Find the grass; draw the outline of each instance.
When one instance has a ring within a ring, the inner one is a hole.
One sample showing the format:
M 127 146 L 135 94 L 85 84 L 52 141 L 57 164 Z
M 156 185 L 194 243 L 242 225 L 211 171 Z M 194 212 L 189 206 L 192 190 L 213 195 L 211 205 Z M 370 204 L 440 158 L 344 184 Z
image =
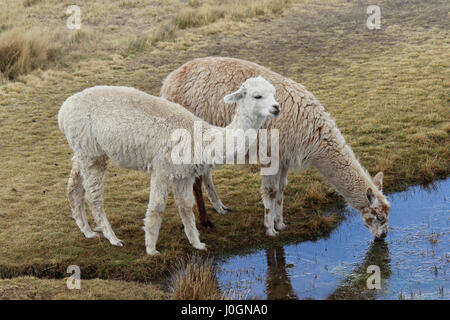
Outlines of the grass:
M 213 259 L 210 257 L 205 258 L 199 255 L 193 254 L 185 260 L 179 260 L 172 272 L 171 283 L 172 299 L 179 300 L 215 300 L 222 299 L 222 295 L 220 291 L 216 276 L 217 270 L 213 263 Z
M 82 280 L 80 284 L 80 289 L 68 290 L 66 283 L 67 279 L 40 279 L 33 277 L 20 277 L 13 279 L 6 279 L 0 280 L 0 296 L 2 299 L 15 300 L 107 300 L 118 299 L 147 300 L 155 300 L 166 299 L 170 296 L 155 285 L 119 281 L 95 279 L 91 280 Z
M 190 1 L 190 7 L 185 7 L 174 17 L 174 24 L 180 29 L 185 29 L 207 25 L 217 21 L 220 19 L 226 19 L 239 21 L 260 16 L 265 16 L 273 14 L 280 14 L 286 7 L 290 1 L 286 0 L 280 0 L 244 1 L 233 0 L 229 1 L 224 1 L 219 4 L 217 2 L 207 3 L 201 3 L 198 1 Z
M 178 300 L 245 300 L 249 298 L 249 292 L 235 290 L 231 289 L 226 291 L 222 291 L 217 280 L 218 266 L 214 264 L 214 260 L 212 256 L 206 256 L 195 253 L 186 257 L 178 259 L 170 274 L 169 281 L 169 290 L 171 293 L 171 299 Z
M 139 35 L 131 40 L 123 54 L 125 56 L 132 54 L 136 54 L 150 49 L 160 42 L 169 42 L 173 41 L 177 34 L 177 30 L 193 28 L 209 25 L 221 19 L 226 20 L 242 21 L 259 16 L 266 16 L 280 14 L 287 6 L 290 0 L 279 0 L 247 1 L 229 0 L 219 4 L 214 1 L 203 2 L 195 1 L 190 1 L 188 6 L 184 7 L 171 18 L 160 24 L 155 28 L 146 33 Z M 135 3 L 126 1 L 121 3 L 120 7 L 134 7 Z
M 385 172 L 385 187 L 387 191 L 401 190 L 410 185 L 447 177 L 450 171 L 449 49 L 448 1 L 433 0 L 431 4 L 418 1 L 379 1 L 383 16 L 381 30 L 370 31 L 365 27 L 367 3 L 339 0 L 330 4 L 324 1 L 290 1 L 281 13 L 267 13 L 240 19 L 224 16 L 208 23 L 176 29 L 169 37 L 162 36 L 160 41 L 151 42 L 153 31 L 173 26 L 181 5 L 192 8 L 214 4 L 173 0 L 156 7 L 136 1 L 111 2 L 90 1 L 82 6 L 82 30 L 76 31 L 65 29 L 65 9 L 69 2 L 52 0 L 36 1 L 25 9 L 20 1 L 5 0 L 0 5 L 0 37 L 12 29 L 45 26 L 60 35 L 51 44 L 61 48 L 58 56 L 3 82 L 0 86 L 0 209 L 0 277 L 35 276 L 41 278 L 65 278 L 67 265 L 80 265 L 83 279 L 97 279 L 147 282 L 160 280 L 169 274 L 171 267 L 179 258 L 193 252 L 183 232 L 173 199 L 170 194 L 157 246 L 162 255 L 153 259 L 145 255 L 142 221 L 147 207 L 149 175 L 111 166 L 108 172 L 104 195 L 107 214 L 115 233 L 127 244 L 122 248 L 113 247 L 104 239 L 84 239 L 71 217 L 65 191 L 72 152 L 57 127 L 56 115 L 62 102 L 73 93 L 98 84 L 133 86 L 157 96 L 163 77 L 189 59 L 210 55 L 232 56 L 257 62 L 306 85 L 330 112 L 362 163 L 373 174 L 380 170 Z M 207 244 L 210 253 L 219 255 L 326 236 L 338 223 L 337 216 L 323 216 L 320 210 L 341 201 L 326 181 L 314 170 L 290 174 L 285 203 L 285 219 L 290 228 L 275 239 L 267 238 L 264 233 L 259 177 L 252 166 L 242 167 L 224 166 L 213 173 L 219 196 L 234 212 L 224 217 L 214 214 L 211 205 L 206 204 L 217 229 L 210 231 L 200 228 L 201 240 Z M 132 42 L 130 35 L 143 36 L 145 44 L 125 55 Z
M 24 7 L 28 7 L 32 6 L 41 1 L 42 0 L 23 0 L 23 5 Z
M 57 52 L 57 48 L 51 44 L 51 39 L 46 32 L 35 29 L 30 31 L 26 31 L 18 29 L 14 29 L 5 31 L 0 34 L 0 81 L 7 79 L 12 80 L 16 79 L 19 75 L 27 73 L 37 68 L 42 68 L 54 58 Z
M 126 56 L 130 54 L 136 54 L 143 51 L 147 50 L 159 42 L 163 42 L 172 41 L 175 37 L 177 27 L 174 23 L 170 21 L 171 22 L 160 25 L 154 29 L 149 32 L 148 34 L 140 35 L 131 40 L 126 50 L 123 55 Z

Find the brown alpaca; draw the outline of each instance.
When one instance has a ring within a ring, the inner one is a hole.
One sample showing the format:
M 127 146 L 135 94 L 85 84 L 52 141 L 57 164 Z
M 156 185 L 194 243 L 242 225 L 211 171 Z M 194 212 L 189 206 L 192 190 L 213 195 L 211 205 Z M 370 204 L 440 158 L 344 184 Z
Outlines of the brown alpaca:
M 226 126 L 231 120 L 234 110 L 223 103 L 221 99 L 226 92 L 235 90 L 245 78 L 261 75 L 275 86 L 277 93 L 276 99 L 281 103 L 283 111 L 278 118 L 265 120 L 262 129 L 279 129 L 280 168 L 276 175 L 261 175 L 261 190 L 265 208 L 264 221 L 267 235 L 274 236 L 286 227 L 283 221 L 282 211 L 283 205 L 283 191 L 287 183 L 287 176 L 289 168 L 299 170 L 312 166 L 316 167 L 320 172 L 346 200 L 349 204 L 360 212 L 364 223 L 375 238 L 383 238 L 387 235 L 388 225 L 389 203 L 382 192 L 383 173 L 379 173 L 373 178 L 363 169 L 334 122 L 320 103 L 304 86 L 254 63 L 238 59 L 218 57 L 209 57 L 191 60 L 172 72 L 165 80 L 160 95 L 169 100 L 180 104 L 207 122 L 217 126 Z M 210 170 L 202 177 L 208 196 L 217 212 L 225 214 L 229 209 L 221 202 L 215 191 Z M 198 179 L 194 186 L 202 223 L 206 225 L 210 224 L 204 208 L 201 186 L 202 181 Z

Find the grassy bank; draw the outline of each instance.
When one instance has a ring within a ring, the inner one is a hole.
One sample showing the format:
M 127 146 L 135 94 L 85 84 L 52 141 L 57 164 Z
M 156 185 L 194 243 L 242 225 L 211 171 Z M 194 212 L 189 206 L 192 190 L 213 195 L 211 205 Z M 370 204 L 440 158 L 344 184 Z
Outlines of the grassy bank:
M 21 300 L 25 299 L 42 300 L 104 300 L 121 299 L 144 300 L 154 300 L 167 299 L 169 295 L 156 286 L 148 284 L 111 280 L 102 280 L 98 279 L 90 280 L 83 280 L 80 285 L 80 289 L 68 290 L 66 283 L 66 279 L 40 279 L 33 277 L 21 277 L 17 278 L 0 280 L 0 299 Z
M 202 5 L 194 1 L 168 1 L 158 5 L 154 2 L 128 1 L 113 2 L 91 1 L 82 7 L 82 27 L 78 32 L 65 28 L 67 1 L 27 1 L 5 1 L 0 8 L 0 31 L 32 26 L 51 28 L 57 55 L 15 75 L 13 81 L 4 76 L 0 88 L 0 231 L 0 277 L 31 275 L 40 277 L 63 278 L 68 265 L 75 264 L 81 266 L 82 278 L 94 278 L 145 281 L 158 281 L 177 259 L 193 251 L 185 236 L 171 194 L 164 217 L 158 245 L 161 256 L 153 258 L 145 256 L 142 222 L 148 201 L 149 175 L 110 166 L 104 193 L 106 211 L 115 233 L 126 243 L 124 248 L 113 247 L 104 239 L 84 239 L 71 217 L 65 191 L 72 152 L 57 127 L 56 115 L 62 102 L 70 95 L 87 87 L 100 84 L 133 86 L 152 94 L 158 94 L 162 79 L 171 71 L 190 59 L 210 55 L 233 56 L 257 62 L 304 84 L 330 112 L 364 166 L 373 174 L 382 169 L 385 173 L 385 188 L 390 191 L 448 176 L 450 171 L 449 45 L 448 5 L 446 1 L 379 1 L 382 12 L 382 28 L 371 32 L 365 27 L 367 2 L 289 1 L 279 10 L 266 9 L 233 18 L 219 15 L 210 20 L 187 15 L 191 8 L 212 6 L 212 1 Z M 223 254 L 245 248 L 269 246 L 286 242 L 312 239 L 326 235 L 337 223 L 337 217 L 324 217 L 318 212 L 323 206 L 336 203 L 340 199 L 326 182 L 314 170 L 290 174 L 285 203 L 285 218 L 290 228 L 275 240 L 264 236 L 262 205 L 260 201 L 258 168 L 254 166 L 240 167 L 225 166 L 214 172 L 218 195 L 235 211 L 227 216 L 214 215 L 211 205 L 207 206 L 217 227 L 213 232 L 200 228 L 201 238 L 213 254 Z M 179 22 L 181 11 L 191 23 Z M 136 38 L 144 39 L 140 46 Z

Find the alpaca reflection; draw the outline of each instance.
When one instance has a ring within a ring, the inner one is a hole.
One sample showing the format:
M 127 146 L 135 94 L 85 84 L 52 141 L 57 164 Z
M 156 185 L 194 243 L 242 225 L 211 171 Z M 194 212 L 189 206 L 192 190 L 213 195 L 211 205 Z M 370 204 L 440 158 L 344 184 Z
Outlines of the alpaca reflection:
M 343 299 L 359 300 L 366 299 L 375 299 L 386 291 L 387 280 L 390 278 L 392 272 L 391 270 L 388 245 L 383 241 L 374 241 L 367 252 L 364 259 L 361 264 L 356 267 L 328 298 L 329 299 L 334 299 L 338 300 Z M 380 267 L 381 275 L 381 289 L 367 289 L 367 279 L 371 275 L 367 273 L 367 268 L 371 265 L 375 265 Z
M 284 249 L 283 247 L 278 247 L 274 248 L 268 249 L 266 251 L 267 262 L 268 268 L 266 278 L 266 292 L 268 300 L 278 300 L 299 299 L 295 293 L 291 283 L 291 280 L 286 270 L 286 263 Z

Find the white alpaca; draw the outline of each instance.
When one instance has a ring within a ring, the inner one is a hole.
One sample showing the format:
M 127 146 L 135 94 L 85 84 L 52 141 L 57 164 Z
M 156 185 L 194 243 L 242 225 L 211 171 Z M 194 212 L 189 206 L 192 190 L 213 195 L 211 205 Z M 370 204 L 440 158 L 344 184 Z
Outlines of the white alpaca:
M 185 129 L 191 134 L 196 122 L 201 121 L 203 130 L 214 128 L 191 113 L 181 106 L 161 98 L 152 96 L 133 88 L 125 87 L 97 86 L 82 91 L 68 98 L 63 104 L 58 114 L 58 123 L 74 152 L 73 165 L 68 184 L 68 195 L 73 217 L 80 229 L 87 238 L 98 237 L 97 233 L 91 230 L 87 220 L 84 205 L 84 199 L 88 204 L 98 227 L 93 230 L 100 231 L 113 245 L 122 246 L 123 242 L 117 238 L 109 223 L 104 210 L 102 194 L 108 158 L 120 167 L 143 171 L 151 171 L 151 182 L 150 199 L 144 222 L 146 250 L 149 255 L 158 254 L 156 244 L 161 223 L 161 217 L 166 205 L 170 182 L 187 237 L 193 247 L 201 250 L 205 249 L 205 244 L 200 242 L 199 235 L 192 210 L 193 204 L 192 190 L 195 177 L 201 175 L 214 166 L 208 163 L 188 164 L 177 164 L 173 162 L 171 152 L 178 143 L 170 138 L 174 130 Z M 275 88 L 262 77 L 247 79 L 237 91 L 224 97 L 227 103 L 237 102 L 238 108 L 235 116 L 228 129 L 258 129 L 267 116 L 275 116 L 279 111 L 279 106 L 274 98 Z M 258 100 L 253 98 L 253 92 L 257 92 L 264 97 Z M 215 128 L 221 132 L 225 134 L 225 128 Z
M 261 74 L 277 88 L 277 100 L 283 105 L 283 113 L 276 119 L 266 121 L 262 128 L 271 129 L 279 129 L 279 137 L 280 169 L 276 175 L 261 176 L 261 189 L 265 212 L 264 224 L 268 235 L 275 236 L 278 231 L 286 228 L 282 217 L 283 203 L 283 191 L 287 184 L 288 168 L 300 170 L 314 165 L 319 171 L 348 202 L 353 207 L 360 212 L 364 222 L 374 237 L 381 238 L 386 236 L 388 228 L 389 203 L 382 193 L 382 172 L 378 173 L 373 180 L 359 163 L 334 122 L 320 103 L 304 86 L 254 63 L 238 59 L 215 57 L 208 57 L 190 61 L 171 73 L 166 79 L 161 90 L 161 96 L 171 101 L 179 103 L 207 122 L 219 126 L 228 125 L 234 110 L 225 107 L 219 98 L 223 93 L 233 88 L 245 78 Z M 210 170 L 202 177 L 208 196 L 214 207 L 220 213 L 226 213 L 229 209 L 223 205 L 215 191 Z M 194 191 L 201 199 L 197 202 L 202 222 L 206 225 L 211 224 L 207 218 L 206 211 L 202 209 L 201 183 L 198 179 L 194 186 Z

